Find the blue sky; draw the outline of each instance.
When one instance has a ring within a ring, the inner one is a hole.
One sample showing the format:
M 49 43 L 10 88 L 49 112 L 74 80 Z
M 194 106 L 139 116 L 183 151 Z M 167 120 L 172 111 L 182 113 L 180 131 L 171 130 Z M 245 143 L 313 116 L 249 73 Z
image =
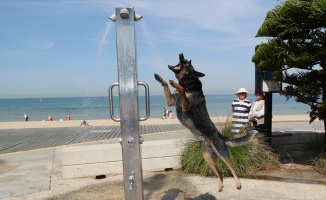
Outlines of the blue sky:
M 0 0 L 0 98 L 30 98 L 97 96 L 107 96 L 108 87 L 113 83 L 118 81 L 118 77 L 116 57 L 116 47 L 115 24 L 107 19 L 115 12 L 115 7 L 134 7 L 136 12 L 144 16 L 141 21 L 136 22 L 137 59 L 138 67 L 138 79 L 148 84 L 152 95 L 163 94 L 163 88 L 154 80 L 153 73 L 159 73 L 167 80 L 176 78 L 167 68 L 168 64 L 177 65 L 179 53 L 184 53 L 186 59 L 191 59 L 196 70 L 206 74 L 202 79 L 204 94 L 222 94 L 233 93 L 241 87 L 245 87 L 250 93 L 254 93 L 254 65 L 251 61 L 255 46 L 267 40 L 263 38 L 255 38 L 255 34 L 265 18 L 267 11 L 272 9 L 281 2 L 274 0 L 203 0 L 199 1 L 181 0 L 164 0 L 159 1 L 145 0 L 114 1 L 106 0 L 68 0 L 64 1 L 40 0 Z

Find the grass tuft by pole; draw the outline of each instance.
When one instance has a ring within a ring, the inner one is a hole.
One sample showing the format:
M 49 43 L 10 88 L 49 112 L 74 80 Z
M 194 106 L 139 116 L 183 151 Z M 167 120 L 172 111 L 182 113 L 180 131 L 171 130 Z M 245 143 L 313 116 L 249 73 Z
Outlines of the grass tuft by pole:
M 239 176 L 252 175 L 256 172 L 263 169 L 270 168 L 274 168 L 278 167 L 280 163 L 279 163 L 277 155 L 271 152 L 269 148 L 258 139 L 261 136 L 256 136 L 251 142 L 245 145 L 239 147 L 235 147 L 229 148 L 231 156 L 231 162 L 234 169 Z M 211 170 L 206 164 L 203 157 L 199 141 L 194 139 L 186 143 L 184 150 L 181 156 L 181 162 L 182 168 L 185 172 L 199 174 L 205 176 L 213 176 L 215 175 Z M 227 121 L 224 126 L 220 127 L 222 135 L 225 137 L 235 137 L 231 130 L 231 123 Z M 222 161 L 218 161 L 218 166 L 222 173 L 224 177 L 233 176 L 227 167 Z
M 322 152 L 316 159 L 314 162 L 314 166 L 315 170 L 322 174 L 326 175 L 326 153 L 324 152 Z

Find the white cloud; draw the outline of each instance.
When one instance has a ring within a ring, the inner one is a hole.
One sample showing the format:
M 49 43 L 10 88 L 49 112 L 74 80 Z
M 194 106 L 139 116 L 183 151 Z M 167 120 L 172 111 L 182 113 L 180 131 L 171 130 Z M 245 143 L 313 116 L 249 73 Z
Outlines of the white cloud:
M 260 13 L 265 11 L 258 5 L 256 0 L 231 0 L 233 1 L 225 0 L 214 1 L 210 0 L 194 1 L 179 0 L 177 1 L 133 1 L 136 12 L 144 12 L 148 15 L 143 18 L 152 18 L 150 17 L 162 18 L 172 24 L 175 21 L 181 29 L 185 28 L 190 29 L 202 29 L 232 33 L 240 31 L 238 21 L 255 18 Z M 184 23 L 180 22 L 184 21 Z
M 47 40 L 30 40 L 25 39 L 20 41 L 20 42 L 28 51 L 28 49 L 32 50 L 41 51 L 51 49 L 54 47 L 55 43 L 53 41 Z

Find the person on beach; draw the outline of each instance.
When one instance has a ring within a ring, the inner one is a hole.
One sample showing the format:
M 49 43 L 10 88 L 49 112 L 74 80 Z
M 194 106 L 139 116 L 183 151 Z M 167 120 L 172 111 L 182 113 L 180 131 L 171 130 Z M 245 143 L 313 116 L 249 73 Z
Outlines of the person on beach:
M 265 103 L 264 96 L 263 92 L 256 92 L 254 93 L 257 98 L 253 103 L 249 113 L 249 120 L 253 123 L 253 127 L 259 132 L 261 133 L 264 132 L 264 112 L 265 108 L 264 107 Z
M 174 119 L 175 118 L 171 109 L 170 111 L 169 109 L 168 118 Z
M 53 121 L 52 115 L 49 115 L 47 121 Z
M 67 114 L 66 117 L 66 121 L 70 121 L 71 118 L 69 114 Z
M 83 120 L 80 125 L 81 126 L 89 126 L 89 124 L 84 120 Z
M 232 132 L 237 134 L 242 132 L 249 124 L 249 113 L 251 106 L 251 101 L 247 99 L 246 99 L 249 94 L 249 92 L 244 88 L 240 88 L 235 94 L 238 98 L 233 100 L 232 105 L 232 123 L 231 130 Z
M 25 113 L 24 112 L 24 117 L 25 121 L 28 121 L 29 120 L 29 116 Z
M 166 107 L 162 108 L 164 109 L 163 118 L 164 120 L 167 116 L 168 110 L 167 111 Z

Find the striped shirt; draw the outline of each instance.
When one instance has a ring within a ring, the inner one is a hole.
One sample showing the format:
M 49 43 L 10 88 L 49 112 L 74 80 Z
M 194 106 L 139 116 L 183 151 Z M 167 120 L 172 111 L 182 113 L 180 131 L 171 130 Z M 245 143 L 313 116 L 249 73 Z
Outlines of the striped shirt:
M 233 111 L 232 122 L 232 126 L 231 131 L 235 133 L 239 133 L 242 129 L 244 129 L 247 124 L 249 123 L 249 112 L 251 107 L 251 103 L 250 100 L 245 99 L 241 104 L 239 100 L 240 99 L 234 99 L 234 100 L 232 104 Z

